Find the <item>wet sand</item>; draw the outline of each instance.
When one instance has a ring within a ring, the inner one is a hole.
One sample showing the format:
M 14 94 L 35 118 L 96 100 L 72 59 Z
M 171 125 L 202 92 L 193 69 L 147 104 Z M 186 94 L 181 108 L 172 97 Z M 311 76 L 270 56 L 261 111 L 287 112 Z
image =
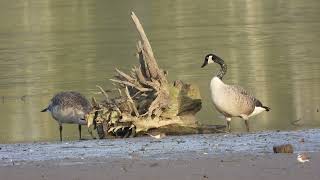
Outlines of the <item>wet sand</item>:
M 144 179 L 256 179 L 309 179 L 320 179 L 320 129 L 286 132 L 265 132 L 245 134 L 226 134 L 179 136 L 167 137 L 158 141 L 148 137 L 125 139 L 78 141 L 49 143 L 0 144 L 0 179 L 129 179 L 133 180 Z M 273 154 L 272 147 L 283 143 L 291 143 L 295 150 L 295 154 Z M 311 162 L 303 164 L 299 163 L 296 159 L 298 152 L 307 152 L 311 157 Z M 298 142 L 304 137 L 305 143 Z
M 183 180 L 188 179 L 192 180 L 197 179 L 226 179 L 230 180 L 235 179 L 270 179 L 293 180 L 300 180 L 302 179 L 315 180 L 320 178 L 319 163 L 320 162 L 319 153 L 311 153 L 312 161 L 309 163 L 301 164 L 296 161 L 296 156 L 292 154 L 290 155 L 279 154 L 275 155 L 230 155 L 218 157 L 208 156 L 210 157 L 192 158 L 191 154 L 187 157 L 180 159 L 169 160 L 169 159 L 162 160 L 124 159 L 93 159 L 82 161 L 77 160 L 49 161 L 45 161 L 22 165 L 1 167 L 0 172 L 1 179 L 13 179 L 17 180 L 26 179 L 100 179 L 128 179 L 132 180 L 153 179 L 168 179 Z

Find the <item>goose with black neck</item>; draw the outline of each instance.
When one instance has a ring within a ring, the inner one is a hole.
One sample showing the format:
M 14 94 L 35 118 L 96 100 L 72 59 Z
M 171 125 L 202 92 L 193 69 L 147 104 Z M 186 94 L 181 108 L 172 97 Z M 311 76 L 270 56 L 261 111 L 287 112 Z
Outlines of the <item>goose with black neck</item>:
M 248 119 L 253 116 L 265 111 L 270 111 L 269 107 L 265 106 L 256 98 L 251 94 L 241 87 L 240 86 L 232 85 L 225 84 L 222 80 L 227 71 L 227 66 L 223 59 L 214 54 L 207 54 L 205 58 L 202 68 L 209 64 L 215 63 L 219 64 L 221 68 L 215 76 L 211 80 L 210 85 L 211 97 L 214 105 L 217 110 L 222 114 L 223 114 L 227 122 L 227 127 L 229 132 L 231 131 L 231 127 L 230 122 L 233 117 L 239 117 L 243 119 L 245 123 L 247 131 L 249 132 L 249 126 Z

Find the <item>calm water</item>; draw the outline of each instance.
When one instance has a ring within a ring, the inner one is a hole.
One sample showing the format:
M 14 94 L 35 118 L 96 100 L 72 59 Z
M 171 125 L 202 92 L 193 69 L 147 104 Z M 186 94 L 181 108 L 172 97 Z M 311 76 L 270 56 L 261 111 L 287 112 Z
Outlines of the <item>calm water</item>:
M 116 1 L 94 0 L 90 1 L 68 0 L 47 0 L 11 1 L 7 0 L 0 2 L 0 136 L 0 143 L 31 141 L 58 140 L 59 135 L 57 124 L 48 113 L 39 113 L 45 107 L 54 93 L 64 90 L 77 90 L 89 97 L 94 96 L 98 98 L 96 84 L 110 89 L 111 83 L 107 80 L 113 76 L 115 66 L 127 72 L 137 61 L 134 55 L 137 35 L 129 15 L 133 9 L 142 21 L 151 42 L 160 66 L 169 71 L 170 80 L 179 79 L 196 84 L 200 87 L 204 103 L 203 108 L 198 114 L 199 120 L 204 123 L 219 124 L 226 123 L 214 109 L 209 96 L 209 81 L 218 69 L 215 65 L 200 69 L 204 56 L 208 53 L 213 52 L 224 58 L 229 67 L 225 80 L 229 84 L 238 84 L 249 90 L 265 104 L 272 108 L 271 112 L 261 114 L 250 120 L 251 128 L 257 131 L 279 129 L 285 130 L 320 127 L 320 94 L 320 18 L 319 13 L 320 1 L 316 0 L 303 1 L 299 0 L 286 1 L 272 0 L 266 1 L 260 0 L 220 1 L 204 0 L 197 2 L 189 0 L 165 1 Z M 77 125 L 64 125 L 64 139 L 78 139 Z M 244 122 L 235 119 L 232 123 L 233 131 L 245 131 Z M 293 126 L 292 122 L 297 120 L 301 126 Z

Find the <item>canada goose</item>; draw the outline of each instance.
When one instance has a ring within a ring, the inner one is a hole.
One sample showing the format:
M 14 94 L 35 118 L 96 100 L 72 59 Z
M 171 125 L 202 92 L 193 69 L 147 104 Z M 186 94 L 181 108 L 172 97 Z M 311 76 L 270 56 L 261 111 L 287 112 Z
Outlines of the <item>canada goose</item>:
M 210 83 L 211 94 L 214 105 L 218 111 L 224 115 L 227 122 L 228 129 L 230 133 L 230 122 L 232 117 L 239 117 L 245 120 L 246 128 L 248 132 L 249 130 L 248 118 L 258 114 L 264 111 L 269 111 L 270 109 L 269 107 L 263 106 L 261 102 L 245 90 L 239 86 L 229 85 L 225 84 L 222 80 L 223 76 L 227 73 L 227 66 L 221 58 L 213 54 L 208 54 L 205 58 L 202 68 L 208 64 L 215 63 L 219 64 L 221 67 L 216 76 L 213 77 Z
M 85 115 L 89 113 L 91 111 L 92 107 L 90 103 L 84 96 L 77 92 L 69 91 L 67 92 L 60 92 L 53 97 L 50 102 L 47 108 L 44 109 L 40 112 L 44 112 L 49 111 L 54 119 L 58 122 L 59 126 L 60 136 L 60 141 L 62 141 L 62 123 L 77 124 L 78 124 L 79 135 L 79 139 L 81 139 L 81 125 L 86 125 L 87 123 L 85 119 Z

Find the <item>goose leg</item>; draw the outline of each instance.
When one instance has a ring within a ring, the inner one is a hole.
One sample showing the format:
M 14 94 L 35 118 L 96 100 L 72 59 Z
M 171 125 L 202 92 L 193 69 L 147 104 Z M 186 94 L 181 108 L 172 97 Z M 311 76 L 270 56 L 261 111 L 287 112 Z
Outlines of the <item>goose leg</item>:
M 249 132 L 249 128 L 248 117 L 246 114 L 242 114 L 239 116 L 243 119 L 244 119 L 246 127 L 247 132 Z
M 230 121 L 227 121 L 227 127 L 229 134 L 231 131 L 231 125 Z
M 231 131 L 231 118 L 230 117 L 226 117 L 227 123 L 227 127 L 229 134 Z
M 249 132 L 249 125 L 248 120 L 245 120 L 245 123 L 247 132 Z
M 63 129 L 61 124 L 59 126 L 60 136 L 60 140 L 62 143 L 62 129 Z
M 78 127 L 79 133 L 79 140 L 81 140 L 81 125 L 79 123 Z

